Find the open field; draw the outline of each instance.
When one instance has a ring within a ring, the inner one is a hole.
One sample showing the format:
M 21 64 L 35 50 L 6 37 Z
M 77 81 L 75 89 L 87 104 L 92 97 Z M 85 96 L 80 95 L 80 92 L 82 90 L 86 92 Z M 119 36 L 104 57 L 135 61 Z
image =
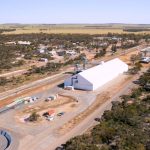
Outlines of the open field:
M 35 33 L 39 33 L 43 32 L 41 33 L 54 34 L 60 34 L 58 33 L 65 34 L 100 34 L 115 33 L 121 34 L 124 33 L 128 33 L 130 32 L 125 32 L 121 29 L 117 28 L 119 29 L 110 29 L 112 28 L 108 29 L 85 29 L 79 28 L 67 29 L 63 28 L 65 29 L 57 28 L 59 29 L 50 29 L 41 31 L 40 29 L 26 29 L 28 30 L 17 29 L 16 31 L 8 32 L 3 33 L 6 34 L 26 34 Z M 131 32 L 134 33 L 139 34 L 150 33 L 150 31 L 145 31 L 147 32 Z
M 52 29 L 44 30 L 41 31 L 40 29 L 36 29 L 32 28 L 34 29 L 21 30 L 23 29 L 17 29 L 16 31 L 8 32 L 3 33 L 6 34 L 22 34 L 37 33 L 42 33 L 40 32 L 44 33 L 53 34 L 51 33 L 56 34 L 60 34 L 58 33 L 66 34 L 70 34 L 68 33 L 73 34 L 106 34 L 110 32 L 113 33 L 124 33 L 123 30 L 119 29 L 91 29 L 73 28 L 71 29 L 67 28 L 69 29 L 65 28 L 64 29 L 59 28 L 55 29 L 57 28 Z
M 5 24 L 7 25 L 0 25 L 0 29 L 16 29 L 16 31 L 6 32 L 2 33 L 5 34 L 22 34 L 37 33 L 60 34 L 58 33 L 67 34 L 99 34 L 116 33 L 120 33 L 118 34 L 125 33 L 135 33 L 137 34 L 150 33 L 150 31 L 146 31 L 147 29 L 149 30 L 149 26 L 147 25 L 123 25 L 115 24 L 111 25 L 107 24 L 95 25 L 81 25 L 83 24 L 75 25 L 66 25 L 68 24 L 62 25 L 16 25 L 18 24 L 10 25 Z M 126 32 L 122 30 L 127 28 L 132 29 L 145 29 L 145 31 L 138 32 L 139 31 L 133 32 Z

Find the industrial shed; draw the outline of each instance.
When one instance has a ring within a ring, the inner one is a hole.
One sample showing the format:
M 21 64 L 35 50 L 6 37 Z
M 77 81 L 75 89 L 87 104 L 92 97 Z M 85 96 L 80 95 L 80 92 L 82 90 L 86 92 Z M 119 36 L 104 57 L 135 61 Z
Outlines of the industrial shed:
M 75 75 L 71 77 L 70 77 L 64 81 L 64 85 L 65 87 L 69 86 L 73 86 L 76 89 L 86 90 L 91 91 L 95 90 L 100 87 L 102 86 L 116 77 L 120 74 L 124 73 L 124 72 L 128 71 L 128 65 L 119 59 L 117 58 L 102 64 L 86 70 Z

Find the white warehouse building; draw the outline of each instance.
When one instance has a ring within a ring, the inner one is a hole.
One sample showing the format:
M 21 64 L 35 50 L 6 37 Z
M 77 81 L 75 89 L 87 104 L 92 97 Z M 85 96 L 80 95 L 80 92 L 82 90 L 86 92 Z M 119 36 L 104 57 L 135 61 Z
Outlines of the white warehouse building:
M 72 86 L 76 89 L 86 90 L 89 91 L 93 91 L 97 89 L 113 79 L 119 75 L 127 71 L 128 71 L 128 65 L 119 59 L 117 58 L 102 64 L 86 70 L 75 75 L 70 77 L 64 81 L 64 87 L 71 86 Z

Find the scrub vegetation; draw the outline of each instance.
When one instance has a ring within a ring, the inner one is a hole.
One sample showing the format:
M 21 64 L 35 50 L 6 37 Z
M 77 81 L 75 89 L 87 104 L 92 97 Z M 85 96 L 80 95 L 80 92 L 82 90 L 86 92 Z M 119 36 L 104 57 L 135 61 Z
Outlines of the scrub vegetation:
M 98 53 L 94 56 L 97 58 L 98 57 L 104 56 L 106 52 L 106 50 L 110 44 L 113 44 L 112 51 L 112 52 L 116 52 L 118 48 L 119 49 L 125 49 L 133 47 L 139 44 L 140 40 L 143 39 L 146 41 L 150 39 L 150 35 L 148 34 L 141 34 L 137 35 L 133 34 L 113 34 L 111 33 L 99 35 L 79 34 L 48 34 L 41 33 L 37 34 L 31 34 L 9 35 L 4 35 L 0 34 L 0 59 L 1 57 L 0 64 L 0 71 L 7 70 L 16 67 L 21 66 L 24 64 L 24 60 L 37 60 L 37 61 L 41 58 L 46 58 L 49 60 L 53 60 L 53 59 L 49 53 L 51 51 L 56 47 L 61 47 L 58 49 L 64 49 L 66 52 L 69 48 L 75 50 L 78 54 L 82 53 L 82 50 L 85 49 L 89 50 L 92 52 L 95 48 L 97 52 Z M 42 44 L 48 47 L 45 53 L 44 54 L 40 54 L 38 50 L 40 44 Z M 32 43 L 29 45 L 23 45 L 18 44 L 18 41 L 29 41 Z M 120 37 L 120 45 L 121 46 L 117 47 L 116 46 Z M 100 40 L 99 37 L 103 37 Z M 21 60 L 16 60 L 18 58 Z M 132 40 L 133 42 L 130 41 Z M 11 44 L 9 43 L 12 42 Z M 14 42 L 15 44 L 12 43 Z
M 115 34 L 111 33 L 98 35 L 100 34 L 93 35 L 85 34 L 51 34 L 41 33 L 37 34 L 35 33 L 33 34 L 28 34 L 10 35 L 0 34 L 0 72 L 3 73 L 26 68 L 26 72 L 17 76 L 0 77 L 0 88 L 4 88 L 5 85 L 8 89 L 13 87 L 17 87 L 32 80 L 32 81 L 51 74 L 55 73 L 64 67 L 70 65 L 80 64 L 86 56 L 93 55 L 91 59 L 103 57 L 106 55 L 113 55 L 119 51 L 124 51 L 128 48 L 130 48 L 141 44 L 141 40 L 149 44 L 150 34 Z M 60 50 L 64 52 L 71 50 L 75 52 L 75 55 L 71 56 L 66 54 L 61 54 L 61 60 L 57 61 L 59 55 L 57 54 Z M 42 58 L 49 59 L 44 65 L 37 65 L 41 63 L 40 59 Z M 56 58 L 52 57 L 50 53 L 51 51 L 55 51 L 57 56 Z M 41 53 L 40 50 L 41 49 L 40 45 L 44 45 L 44 53 Z M 19 44 L 19 41 L 30 42 L 30 44 Z M 139 66 L 130 71 L 135 73 Z M 136 61 L 133 56 L 133 61 Z

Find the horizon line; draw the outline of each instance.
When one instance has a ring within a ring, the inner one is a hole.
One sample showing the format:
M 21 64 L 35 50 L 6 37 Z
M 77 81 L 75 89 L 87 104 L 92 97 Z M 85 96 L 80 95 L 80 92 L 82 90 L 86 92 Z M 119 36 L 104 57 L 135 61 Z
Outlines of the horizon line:
M 10 23 L 0 23 L 0 25 L 14 24 L 27 25 L 33 25 L 31 24 L 40 25 L 40 24 L 43 25 L 89 25 L 87 24 L 92 25 L 96 25 L 111 24 L 116 24 L 131 25 L 150 25 L 150 23 L 17 23 L 14 22 Z

